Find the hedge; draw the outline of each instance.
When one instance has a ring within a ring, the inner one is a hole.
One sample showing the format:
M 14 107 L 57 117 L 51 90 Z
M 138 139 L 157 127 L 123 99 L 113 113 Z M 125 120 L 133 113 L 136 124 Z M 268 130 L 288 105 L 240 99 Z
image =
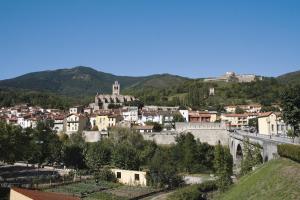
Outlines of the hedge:
M 203 200 L 207 199 L 206 197 L 206 193 L 215 190 L 217 190 L 217 186 L 215 181 L 209 181 L 202 183 L 184 187 L 179 189 L 169 196 L 168 200 Z
M 286 144 L 280 144 L 282 145 L 278 145 L 278 154 L 282 157 L 288 158 L 297 162 L 300 162 L 300 145 Z

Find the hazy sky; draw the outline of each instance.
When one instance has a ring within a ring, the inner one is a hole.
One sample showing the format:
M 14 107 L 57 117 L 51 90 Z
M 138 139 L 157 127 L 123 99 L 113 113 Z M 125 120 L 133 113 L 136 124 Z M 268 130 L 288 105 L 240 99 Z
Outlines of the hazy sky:
M 157 73 L 169 73 L 192 77 L 218 76 L 227 71 L 235 71 L 239 73 L 252 73 L 270 76 L 275 76 L 283 73 L 300 69 L 300 0 L 221 0 L 217 1 L 211 0 L 202 1 L 198 0 L 118 0 L 47 0 L 0 0 L 0 79 L 9 78 L 29 72 L 62 68 L 68 68 L 80 65 L 92 67 L 99 70 L 120 75 L 145 75 Z

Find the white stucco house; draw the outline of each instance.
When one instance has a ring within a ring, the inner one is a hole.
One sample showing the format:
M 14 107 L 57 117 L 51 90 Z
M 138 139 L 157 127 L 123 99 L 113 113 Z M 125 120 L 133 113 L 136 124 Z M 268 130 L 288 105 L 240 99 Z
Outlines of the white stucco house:
M 281 116 L 281 113 L 275 112 L 268 112 L 264 113 L 261 113 L 259 117 L 258 118 L 258 130 L 259 134 L 270 135 L 286 135 L 287 133 L 290 128 L 283 120 Z
M 146 177 L 147 173 L 143 171 L 126 170 L 120 169 L 111 169 L 111 170 L 115 175 L 118 181 L 118 182 L 122 183 L 126 185 L 135 186 L 147 186 L 147 181 Z

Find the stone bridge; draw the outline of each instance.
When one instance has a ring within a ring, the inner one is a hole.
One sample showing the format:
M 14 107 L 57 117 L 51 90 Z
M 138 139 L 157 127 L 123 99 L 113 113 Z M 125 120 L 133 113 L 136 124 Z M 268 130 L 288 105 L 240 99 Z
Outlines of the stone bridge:
M 257 144 L 257 143 L 262 147 L 261 150 L 261 154 L 263 162 L 265 162 L 271 159 L 272 159 L 278 155 L 277 150 L 277 145 L 280 144 L 299 144 L 299 138 L 295 138 L 295 139 L 289 137 L 277 136 L 261 135 L 263 134 L 252 133 L 244 131 L 235 130 L 234 132 L 228 132 L 229 136 L 229 145 L 230 151 L 233 157 L 233 160 L 236 165 L 239 165 L 243 157 L 243 142 L 246 136 L 247 137 L 249 138 L 250 144 Z

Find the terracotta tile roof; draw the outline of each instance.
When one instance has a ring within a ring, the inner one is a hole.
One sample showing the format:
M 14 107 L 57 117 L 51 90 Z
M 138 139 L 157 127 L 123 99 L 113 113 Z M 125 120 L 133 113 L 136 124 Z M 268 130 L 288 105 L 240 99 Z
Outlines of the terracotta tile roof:
M 259 117 L 266 117 L 272 114 L 274 112 L 266 112 L 262 113 L 259 113 Z
M 44 192 L 35 190 L 31 190 L 20 188 L 19 188 L 14 187 L 10 189 L 13 190 L 30 198 L 34 200 L 80 200 L 80 198 L 79 197 L 75 197 L 63 194 L 54 193 L 48 192 Z

